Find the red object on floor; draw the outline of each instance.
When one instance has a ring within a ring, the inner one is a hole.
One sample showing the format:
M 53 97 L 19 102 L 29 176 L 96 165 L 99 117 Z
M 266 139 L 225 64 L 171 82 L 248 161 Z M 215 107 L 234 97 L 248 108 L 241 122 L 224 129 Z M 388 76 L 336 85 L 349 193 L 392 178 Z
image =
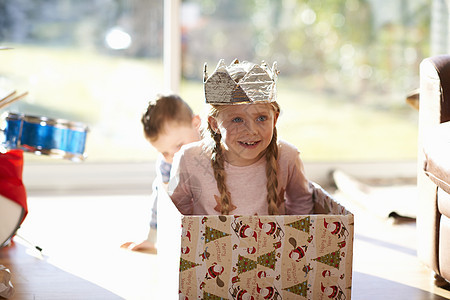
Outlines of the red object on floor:
M 24 208 L 25 212 L 21 221 L 22 223 L 25 218 L 28 212 L 27 203 L 27 199 L 26 190 L 22 180 L 23 164 L 23 151 L 18 149 L 12 149 L 14 150 L 9 150 L 5 153 L 0 153 L 0 195 L 1 195 L 17 203 Z

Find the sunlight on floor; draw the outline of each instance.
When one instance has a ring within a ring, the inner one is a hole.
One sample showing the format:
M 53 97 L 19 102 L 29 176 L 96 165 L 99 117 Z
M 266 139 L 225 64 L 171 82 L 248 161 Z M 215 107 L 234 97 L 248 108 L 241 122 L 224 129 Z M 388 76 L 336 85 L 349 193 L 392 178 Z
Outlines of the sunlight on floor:
M 120 248 L 121 244 L 127 241 L 140 241 L 146 238 L 148 228 L 150 212 L 150 201 L 149 196 L 137 196 L 108 196 L 46 197 L 32 197 L 28 198 L 29 213 L 18 233 L 33 244 L 42 248 L 44 256 L 48 256 L 48 262 L 65 271 L 94 283 L 120 296 L 128 299 L 146 295 L 152 295 L 151 283 L 156 281 L 157 276 L 156 267 L 156 255 L 133 252 Z

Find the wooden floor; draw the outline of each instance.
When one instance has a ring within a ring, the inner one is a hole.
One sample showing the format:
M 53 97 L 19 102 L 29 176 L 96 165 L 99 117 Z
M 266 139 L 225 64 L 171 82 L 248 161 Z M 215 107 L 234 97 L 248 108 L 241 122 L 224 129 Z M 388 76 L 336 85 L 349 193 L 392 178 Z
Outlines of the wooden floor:
M 9 262 L 16 293 L 11 299 L 157 299 L 156 288 L 164 283 L 158 278 L 157 264 L 158 256 L 119 249 L 120 244 L 126 241 L 139 241 L 147 235 L 150 208 L 149 195 L 130 195 L 108 196 L 103 195 L 77 196 L 29 196 L 29 214 L 18 233 L 29 242 L 17 237 L 14 247 L 0 249 L 0 265 Z M 355 215 L 355 232 L 352 299 L 450 299 L 450 292 L 435 286 L 431 272 L 417 260 L 415 247 L 416 239 L 414 222 L 395 224 L 391 221 L 374 215 L 363 209 L 356 207 L 348 207 Z M 42 247 L 42 254 L 30 246 L 28 242 Z M 338 200 L 345 201 L 342 195 L 336 195 Z

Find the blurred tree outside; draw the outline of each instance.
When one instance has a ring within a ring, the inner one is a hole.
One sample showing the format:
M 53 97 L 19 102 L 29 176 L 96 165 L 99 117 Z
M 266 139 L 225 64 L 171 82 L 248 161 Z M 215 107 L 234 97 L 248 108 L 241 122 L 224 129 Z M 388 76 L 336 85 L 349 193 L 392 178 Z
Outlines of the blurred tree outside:
M 252 61 L 277 61 L 283 76 L 297 77 L 304 82 L 311 81 L 318 88 L 345 95 L 352 101 L 369 101 L 362 94 L 374 93 L 379 94 L 400 93 L 404 94 L 418 85 L 418 66 L 421 60 L 429 54 L 430 24 L 430 0 L 407 1 L 403 0 L 346 0 L 302 1 L 287 0 L 281 1 L 257 0 L 241 2 L 237 1 L 185 0 L 186 14 L 192 14 L 196 9 L 197 17 L 184 16 L 186 20 L 184 30 L 184 74 L 187 79 L 200 77 L 202 64 L 207 61 L 210 68 L 214 68 L 219 58 L 223 58 L 229 63 L 236 57 Z M 374 104 L 389 107 L 393 104 L 389 98 L 386 104 L 379 101 Z M 398 103 L 403 104 L 403 97 L 399 97 Z
M 219 59 L 223 57 L 228 64 L 235 58 L 256 62 L 265 61 L 271 65 L 273 61 L 277 61 L 280 72 L 279 101 L 286 114 L 279 119 L 281 129 L 299 148 L 308 150 L 303 153 L 308 160 L 399 160 L 416 159 L 417 112 L 405 104 L 405 96 L 419 85 L 418 71 L 421 60 L 430 54 L 430 0 L 407 1 L 403 0 L 328 0 L 321 1 L 295 0 L 272 1 L 258 0 L 241 2 L 228 0 L 185 0 L 182 13 L 183 27 L 183 66 L 186 90 L 195 90 L 188 85 L 194 85 L 202 75 L 200 66 L 207 62 L 209 70 L 213 71 Z M 199 99 L 203 96 L 197 92 L 193 97 Z

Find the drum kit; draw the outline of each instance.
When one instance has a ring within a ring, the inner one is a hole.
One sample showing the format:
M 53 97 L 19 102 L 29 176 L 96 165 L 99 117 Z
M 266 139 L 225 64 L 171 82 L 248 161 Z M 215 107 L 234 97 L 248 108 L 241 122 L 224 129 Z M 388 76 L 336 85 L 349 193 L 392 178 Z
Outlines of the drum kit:
M 20 113 L 6 112 L 0 116 L 0 248 L 7 246 L 27 214 L 26 195 L 25 188 L 22 181 L 23 152 L 66 159 L 73 161 L 82 161 L 86 158 L 85 151 L 85 146 L 88 129 L 83 123 L 70 121 L 62 119 L 55 119 L 42 116 L 34 116 Z M 26 92 L 18 96 L 15 91 L 0 99 L 0 110 L 16 101 L 26 97 Z
M 82 123 L 69 121 L 62 119 L 54 119 L 41 116 L 34 116 L 10 112 L 3 115 L 6 123 L 4 130 L 4 147 L 8 149 L 21 149 L 26 152 L 30 152 L 40 156 L 42 154 L 54 157 L 68 159 L 74 161 L 83 161 L 85 158 L 85 145 L 88 127 Z

